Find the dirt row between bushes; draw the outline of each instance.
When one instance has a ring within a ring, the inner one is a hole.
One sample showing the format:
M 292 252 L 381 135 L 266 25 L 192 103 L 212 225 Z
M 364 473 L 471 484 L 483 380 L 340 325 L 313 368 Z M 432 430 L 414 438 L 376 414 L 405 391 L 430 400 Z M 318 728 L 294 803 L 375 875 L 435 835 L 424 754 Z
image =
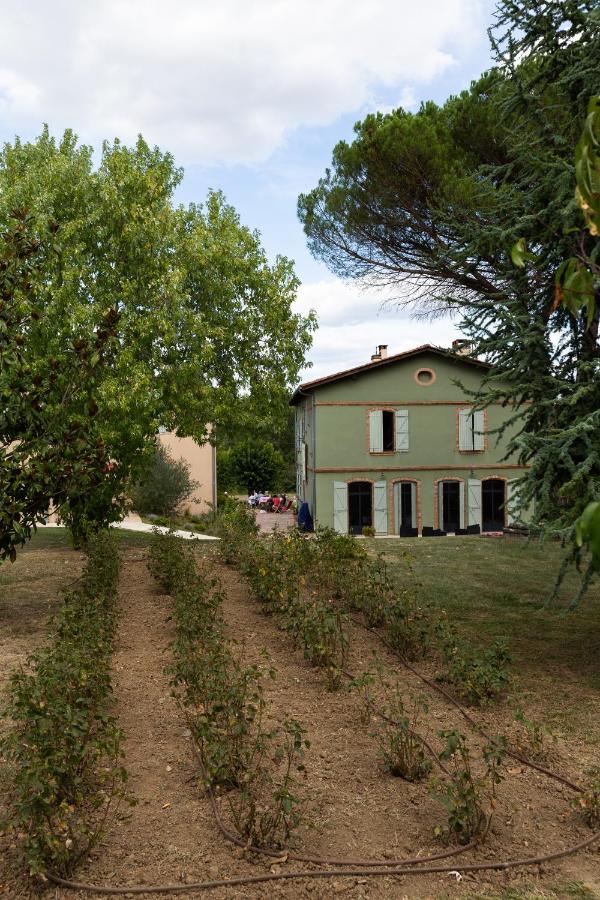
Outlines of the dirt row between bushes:
M 121 810 L 120 818 L 75 876 L 80 881 L 118 885 L 181 883 L 276 871 L 269 860 L 249 858 L 224 840 L 216 828 L 209 801 L 196 787 L 197 770 L 184 717 L 172 696 L 164 669 L 170 660 L 168 645 L 173 635 L 169 598 L 162 595 L 147 571 L 145 551 L 128 550 L 121 576 L 122 618 L 114 661 L 115 712 L 126 735 L 124 760 L 137 806 Z M 307 801 L 305 825 L 293 836 L 293 849 L 331 857 L 390 858 L 433 854 L 442 849 L 433 834 L 434 825 L 444 822 L 444 811 L 423 785 L 413 785 L 385 774 L 377 754 L 377 742 L 371 733 L 376 724 L 360 724 L 360 699 L 345 692 L 327 693 L 318 670 L 310 668 L 272 619 L 263 616 L 241 577 L 230 569 L 219 567 L 226 591 L 224 611 L 231 637 L 243 643 L 246 661 L 278 671 L 276 681 L 264 678 L 270 716 L 278 722 L 293 716 L 306 726 L 311 745 L 306 758 L 307 774 L 300 788 Z M 280 897 L 284 898 L 327 897 L 342 894 L 352 898 L 441 898 L 460 896 L 493 897 L 508 888 L 553 886 L 575 880 L 585 882 L 593 892 L 600 889 L 600 856 L 596 848 L 535 871 L 521 870 L 472 878 L 455 874 L 281 882 L 213 890 L 209 896 L 217 898 Z M 536 855 L 575 843 L 589 834 L 569 808 L 570 792 L 519 765 L 509 766 L 488 840 L 481 848 L 455 860 L 459 874 L 461 862 Z M 382 646 L 378 638 L 359 628 L 352 628 L 350 669 L 357 674 L 370 666 L 375 651 L 385 665 L 397 671 L 408 695 L 421 692 L 421 687 Z M 458 715 L 436 696 L 429 696 L 428 735 L 435 743 L 438 729 L 463 726 Z M 578 777 L 577 761 L 568 758 L 568 748 L 558 747 L 553 762 L 560 771 Z M 27 896 L 27 887 L 16 880 L 5 886 L 7 897 Z M 51 888 L 50 896 L 62 899 L 91 896 L 87 893 Z M 483 717 L 490 728 L 506 715 L 487 712 Z M 281 866 L 282 871 L 300 866 L 290 861 Z M 220 799 L 223 815 L 227 814 L 227 799 Z M 191 891 L 176 896 L 199 896 Z

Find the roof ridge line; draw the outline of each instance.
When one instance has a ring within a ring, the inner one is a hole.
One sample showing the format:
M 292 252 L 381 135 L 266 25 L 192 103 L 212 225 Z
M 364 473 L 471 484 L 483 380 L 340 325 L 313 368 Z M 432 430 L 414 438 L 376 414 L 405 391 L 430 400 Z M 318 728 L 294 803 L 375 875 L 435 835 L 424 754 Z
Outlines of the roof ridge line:
M 478 366 L 487 369 L 491 368 L 490 364 L 475 358 L 453 352 L 432 344 L 423 344 L 413 349 L 389 356 L 383 359 L 372 361 L 307 382 L 302 383 L 296 387 L 290 400 L 290 404 L 294 404 L 295 400 L 303 393 L 321 385 L 344 379 L 354 374 L 378 368 L 426 352 L 432 352 L 448 358 L 457 360 L 461 362 Z

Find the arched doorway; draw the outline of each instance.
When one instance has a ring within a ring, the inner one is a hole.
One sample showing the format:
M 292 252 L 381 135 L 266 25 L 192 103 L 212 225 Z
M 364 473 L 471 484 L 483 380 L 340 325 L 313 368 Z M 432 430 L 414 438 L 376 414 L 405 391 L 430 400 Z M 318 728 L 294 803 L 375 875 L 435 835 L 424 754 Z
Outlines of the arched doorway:
M 490 478 L 482 481 L 482 531 L 486 532 L 503 531 L 505 524 L 505 500 L 506 491 L 504 479 Z
M 462 482 L 455 480 L 442 480 L 438 486 L 438 516 L 440 528 L 447 533 L 454 533 L 463 527 L 464 513 L 463 505 L 464 501 L 463 488 Z
M 353 534 L 361 534 L 364 526 L 372 527 L 373 522 L 373 490 L 371 482 L 352 482 L 348 484 L 348 511 L 349 531 Z

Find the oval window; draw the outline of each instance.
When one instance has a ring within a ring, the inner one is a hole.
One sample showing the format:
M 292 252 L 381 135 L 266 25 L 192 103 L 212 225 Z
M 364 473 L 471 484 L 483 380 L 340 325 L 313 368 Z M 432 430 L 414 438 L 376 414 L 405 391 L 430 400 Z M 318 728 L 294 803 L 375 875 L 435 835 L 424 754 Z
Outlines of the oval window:
M 417 371 L 415 376 L 416 382 L 424 386 L 432 384 L 435 380 L 435 374 L 433 370 L 428 368 L 424 368 Z

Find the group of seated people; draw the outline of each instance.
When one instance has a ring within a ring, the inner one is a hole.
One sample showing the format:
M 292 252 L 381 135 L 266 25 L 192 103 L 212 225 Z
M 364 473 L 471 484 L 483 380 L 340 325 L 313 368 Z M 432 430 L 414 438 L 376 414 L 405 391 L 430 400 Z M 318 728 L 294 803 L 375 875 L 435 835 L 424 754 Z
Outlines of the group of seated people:
M 295 498 L 288 498 L 285 494 L 277 495 L 272 495 L 269 493 L 254 491 L 249 496 L 247 502 L 251 508 L 264 510 L 264 511 L 277 513 L 289 511 L 295 509 Z

